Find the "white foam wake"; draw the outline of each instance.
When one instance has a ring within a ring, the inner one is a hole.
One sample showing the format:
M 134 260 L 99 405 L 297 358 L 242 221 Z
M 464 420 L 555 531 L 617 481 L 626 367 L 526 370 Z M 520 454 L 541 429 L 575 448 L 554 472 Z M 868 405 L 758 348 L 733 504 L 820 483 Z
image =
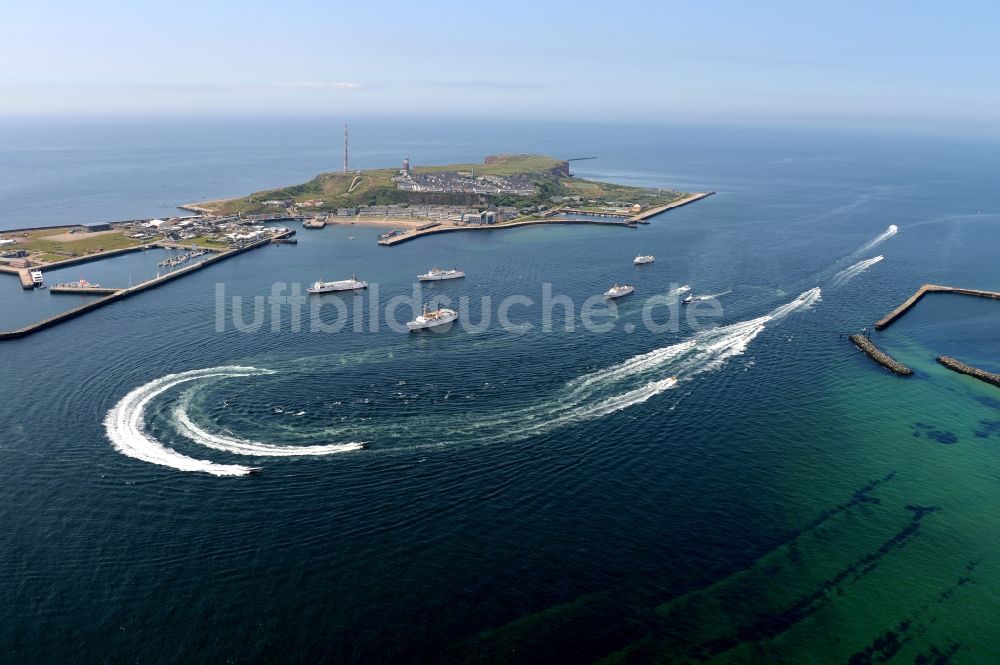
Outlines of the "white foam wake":
M 832 280 L 834 286 L 839 286 L 845 284 L 858 275 L 885 258 L 881 255 L 870 258 L 860 261 L 835 274 Z
M 889 226 L 886 230 L 860 249 L 855 252 L 855 254 L 862 254 L 872 249 L 897 233 L 899 228 L 894 224 Z
M 187 401 L 174 409 L 173 414 L 180 433 L 197 443 L 213 449 L 229 453 L 252 456 L 269 457 L 292 456 L 317 456 L 362 449 L 364 444 L 357 442 L 300 446 L 284 446 L 252 441 L 220 433 L 212 433 L 194 423 L 187 413 Z
M 772 321 L 778 320 L 797 310 L 810 307 L 821 298 L 821 290 L 817 287 L 804 292 L 794 300 L 776 308 L 769 313 L 757 318 L 703 331 L 682 342 L 638 355 L 606 368 L 578 377 L 567 384 L 571 395 L 580 395 L 589 391 L 596 386 L 607 386 L 627 378 L 669 367 L 673 370 L 675 376 L 696 374 L 714 368 L 732 356 L 742 354 L 753 339 Z
M 167 375 L 132 390 L 109 411 L 104 421 L 106 432 L 115 449 L 127 456 L 147 462 L 184 471 L 203 472 L 218 476 L 236 476 L 250 474 L 255 467 L 232 464 L 221 464 L 208 460 L 196 459 L 180 453 L 166 446 L 147 432 L 145 426 L 145 409 L 154 398 L 182 383 L 205 379 L 246 377 L 274 373 L 270 370 L 249 367 L 229 366 L 195 370 Z M 196 426 L 184 412 L 181 432 L 206 447 L 240 454 L 266 456 L 330 454 L 360 448 L 360 444 L 353 443 L 324 446 L 282 447 L 211 434 Z
M 730 358 L 743 354 L 751 343 L 769 323 L 777 321 L 798 310 L 807 309 L 822 298 L 819 287 L 804 292 L 794 300 L 778 307 L 763 316 L 703 331 L 679 343 L 644 353 L 569 381 L 562 392 L 552 401 L 504 415 L 503 424 L 515 423 L 513 427 L 496 436 L 506 439 L 533 433 L 569 423 L 598 417 L 642 403 L 657 395 L 678 385 L 679 381 L 721 367 Z M 482 418 L 476 427 L 488 427 L 502 423 Z

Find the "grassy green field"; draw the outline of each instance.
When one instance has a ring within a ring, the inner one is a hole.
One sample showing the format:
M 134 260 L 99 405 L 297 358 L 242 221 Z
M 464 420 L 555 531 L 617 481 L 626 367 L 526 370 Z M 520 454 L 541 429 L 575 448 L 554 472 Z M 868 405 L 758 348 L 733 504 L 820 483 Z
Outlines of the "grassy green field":
M 500 155 L 492 164 L 458 164 L 435 166 L 425 166 L 413 167 L 412 171 L 416 173 L 429 173 L 451 171 L 474 172 L 478 175 L 487 175 L 510 176 L 522 174 L 544 174 L 561 167 L 563 162 L 554 158 L 542 155 Z
M 16 248 L 25 250 L 30 254 L 42 254 L 49 260 L 57 260 L 99 252 L 137 246 L 143 244 L 143 240 L 127 237 L 123 232 L 92 234 L 82 233 L 72 236 L 72 241 L 63 237 L 72 227 L 63 229 L 48 229 L 40 231 L 32 231 L 14 236 L 17 240 Z
M 199 236 L 189 240 L 182 241 L 186 245 L 192 245 L 208 249 L 223 250 L 228 249 L 229 245 L 225 242 L 216 240 L 203 236 Z

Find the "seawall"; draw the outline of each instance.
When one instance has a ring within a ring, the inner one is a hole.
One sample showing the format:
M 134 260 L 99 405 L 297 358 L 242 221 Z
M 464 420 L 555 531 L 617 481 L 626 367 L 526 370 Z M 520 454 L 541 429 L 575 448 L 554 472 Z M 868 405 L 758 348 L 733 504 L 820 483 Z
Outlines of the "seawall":
M 936 359 L 938 363 L 956 372 L 970 376 L 987 383 L 1000 387 L 1000 374 L 998 374 L 968 365 L 948 356 L 938 356 Z
M 385 240 L 379 240 L 378 244 L 384 246 L 390 246 L 435 233 L 460 232 L 491 231 L 534 225 L 585 224 L 621 227 L 635 229 L 636 227 L 629 220 L 617 221 L 585 220 L 581 219 L 549 219 L 536 219 L 489 225 L 447 226 L 443 225 L 421 231 L 409 231 Z
M 877 348 L 873 342 L 862 334 L 853 334 L 849 339 L 853 343 L 867 355 L 885 368 L 899 375 L 906 376 L 912 375 L 913 371 Z

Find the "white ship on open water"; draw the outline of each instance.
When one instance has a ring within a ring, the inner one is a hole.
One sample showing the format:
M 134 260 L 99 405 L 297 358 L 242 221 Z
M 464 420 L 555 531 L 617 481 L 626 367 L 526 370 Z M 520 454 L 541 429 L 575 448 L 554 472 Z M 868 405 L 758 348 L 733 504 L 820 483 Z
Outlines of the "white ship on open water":
M 611 299 L 617 298 L 634 293 L 634 287 L 630 285 L 620 285 L 616 283 L 612 288 L 605 292 L 604 297 Z
M 417 276 L 419 281 L 437 281 L 461 278 L 465 277 L 465 272 L 455 269 L 445 270 L 434 267 L 426 273 Z
M 640 255 L 634 258 L 634 265 L 639 265 L 651 263 L 655 261 L 655 257 L 652 255 Z
M 446 308 L 440 308 L 435 310 L 431 310 L 424 304 L 423 313 L 414 320 L 407 323 L 408 329 L 412 332 L 423 329 L 441 326 L 455 321 L 458 317 L 458 313 L 454 310 Z
M 357 280 L 353 274 L 350 279 L 335 281 L 318 281 L 306 290 L 311 294 L 318 294 L 330 292 L 351 291 L 366 289 L 368 286 L 368 282 Z

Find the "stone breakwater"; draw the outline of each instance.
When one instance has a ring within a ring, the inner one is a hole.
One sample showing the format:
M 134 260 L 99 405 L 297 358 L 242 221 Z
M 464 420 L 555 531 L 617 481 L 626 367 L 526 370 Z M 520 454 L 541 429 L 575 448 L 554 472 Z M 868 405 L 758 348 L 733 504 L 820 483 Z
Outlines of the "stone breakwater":
M 871 358 L 887 369 L 899 375 L 906 376 L 912 375 L 913 371 L 877 348 L 873 342 L 862 334 L 854 334 L 848 339 Z
M 938 363 L 956 372 L 970 376 L 995 386 L 1000 387 L 1000 374 L 990 372 L 968 365 L 948 356 L 938 356 L 936 359 Z

